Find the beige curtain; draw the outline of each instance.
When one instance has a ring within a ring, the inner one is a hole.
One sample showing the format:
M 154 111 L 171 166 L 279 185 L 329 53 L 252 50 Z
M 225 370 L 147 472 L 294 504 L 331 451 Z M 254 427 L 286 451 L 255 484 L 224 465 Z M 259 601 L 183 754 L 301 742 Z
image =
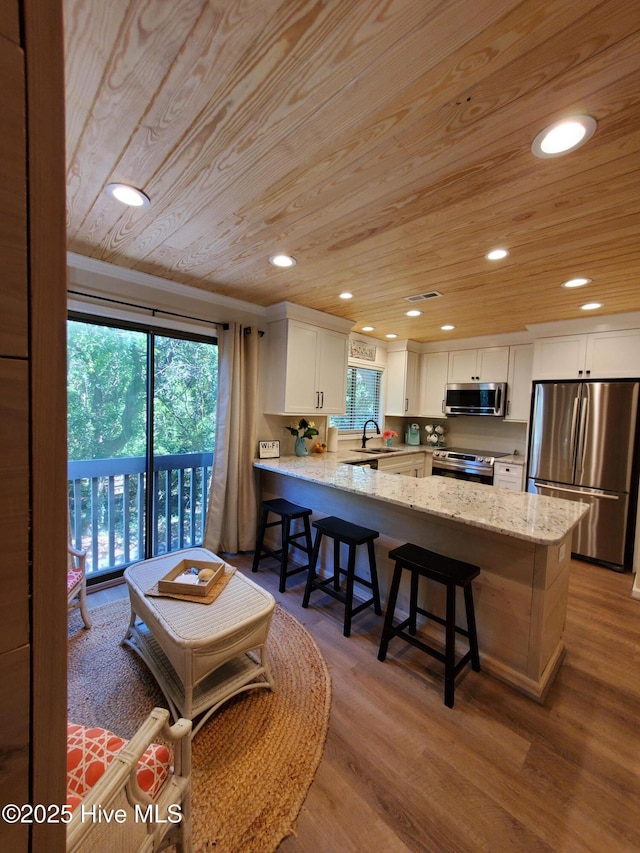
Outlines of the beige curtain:
M 253 549 L 255 544 L 256 516 L 256 486 L 252 463 L 255 456 L 255 433 L 258 393 L 259 334 L 257 329 L 229 323 L 229 328 L 219 333 L 217 421 L 214 460 L 204 540 L 204 546 L 214 552 L 234 553 Z

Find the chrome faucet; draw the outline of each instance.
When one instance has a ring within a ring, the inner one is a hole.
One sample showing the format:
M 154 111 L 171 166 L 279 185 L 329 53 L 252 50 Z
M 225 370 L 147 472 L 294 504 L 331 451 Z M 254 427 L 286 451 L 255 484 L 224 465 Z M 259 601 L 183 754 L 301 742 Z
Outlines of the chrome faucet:
M 363 429 L 362 442 L 362 448 L 365 449 L 366 447 L 366 442 L 373 436 L 367 437 L 366 434 L 366 429 L 368 424 L 371 423 L 375 426 L 377 435 L 380 435 L 380 429 L 376 421 L 372 419 L 370 419 L 365 422 Z

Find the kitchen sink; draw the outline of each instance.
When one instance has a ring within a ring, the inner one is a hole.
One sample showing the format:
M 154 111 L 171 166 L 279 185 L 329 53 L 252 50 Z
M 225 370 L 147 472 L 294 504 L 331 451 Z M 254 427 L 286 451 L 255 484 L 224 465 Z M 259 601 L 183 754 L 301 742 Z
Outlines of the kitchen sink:
M 382 447 L 384 448 L 368 449 L 353 449 L 353 452 L 372 454 L 394 453 L 400 451 L 400 448 L 396 448 Z

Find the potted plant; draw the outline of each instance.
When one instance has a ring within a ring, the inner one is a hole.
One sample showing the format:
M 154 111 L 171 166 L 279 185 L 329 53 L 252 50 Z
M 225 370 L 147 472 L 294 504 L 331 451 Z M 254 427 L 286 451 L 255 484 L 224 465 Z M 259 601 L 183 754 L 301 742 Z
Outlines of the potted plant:
M 397 437 L 398 433 L 395 430 L 385 429 L 382 434 L 383 439 L 385 440 L 388 447 L 391 447 L 393 438 Z
M 304 439 L 310 439 L 319 434 L 319 432 L 315 427 L 315 423 L 304 418 L 300 418 L 298 422 L 285 427 L 295 438 L 295 444 L 294 451 L 297 456 L 304 456 L 308 455 L 308 449 Z

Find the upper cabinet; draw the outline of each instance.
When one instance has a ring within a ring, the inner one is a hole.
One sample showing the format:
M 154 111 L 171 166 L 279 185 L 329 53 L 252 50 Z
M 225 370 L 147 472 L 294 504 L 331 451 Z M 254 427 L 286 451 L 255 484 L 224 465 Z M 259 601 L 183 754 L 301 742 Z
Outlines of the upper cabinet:
M 447 383 L 449 352 L 437 352 L 435 353 L 424 353 L 421 358 L 419 409 L 419 417 L 440 418 L 444 417 L 444 406 L 445 388 Z
M 346 333 L 323 328 L 291 319 L 282 319 L 269 324 L 269 366 L 267 386 L 266 412 L 273 414 L 316 415 L 344 414 L 346 403 L 346 383 L 348 348 L 348 337 Z
M 536 339 L 534 346 L 533 379 L 539 380 L 550 379 L 601 379 L 634 378 L 640 375 L 640 329 L 633 329 L 543 338 Z
M 449 352 L 448 367 L 448 383 L 466 383 L 478 381 L 485 382 L 506 382 L 508 378 L 509 346 L 499 346 L 479 349 L 459 350 Z
M 409 350 L 388 352 L 387 357 L 386 380 L 386 405 L 385 414 L 399 416 L 419 416 L 419 353 Z
M 528 422 L 530 413 L 533 360 L 533 344 L 512 345 L 509 349 L 509 369 L 507 383 L 507 404 L 505 421 L 518 422 Z

